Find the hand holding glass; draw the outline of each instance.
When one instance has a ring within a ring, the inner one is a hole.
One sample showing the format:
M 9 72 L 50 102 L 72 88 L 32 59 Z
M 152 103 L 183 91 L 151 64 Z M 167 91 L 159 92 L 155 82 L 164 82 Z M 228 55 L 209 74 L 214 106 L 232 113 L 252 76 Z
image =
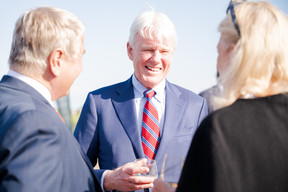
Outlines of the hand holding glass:
M 138 173 L 134 175 L 140 176 L 144 176 L 151 177 L 155 179 L 159 178 L 158 177 L 158 175 L 157 164 L 155 160 L 150 160 L 150 162 L 145 158 L 140 158 L 142 159 L 137 159 L 133 162 L 138 166 L 144 166 L 149 168 L 149 172 L 147 173 Z

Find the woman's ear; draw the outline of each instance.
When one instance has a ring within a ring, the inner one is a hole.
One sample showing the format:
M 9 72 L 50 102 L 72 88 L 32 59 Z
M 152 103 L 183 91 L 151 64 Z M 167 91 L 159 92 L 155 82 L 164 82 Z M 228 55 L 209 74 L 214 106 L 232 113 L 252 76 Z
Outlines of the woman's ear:
M 63 64 L 64 58 L 64 54 L 62 50 L 58 48 L 59 49 L 56 49 L 49 55 L 48 60 L 49 68 L 52 75 L 56 77 L 60 75 Z

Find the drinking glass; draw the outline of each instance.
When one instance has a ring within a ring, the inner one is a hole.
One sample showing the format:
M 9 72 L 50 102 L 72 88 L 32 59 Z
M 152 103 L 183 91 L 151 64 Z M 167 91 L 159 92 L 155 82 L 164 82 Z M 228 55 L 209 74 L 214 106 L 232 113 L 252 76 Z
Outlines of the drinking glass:
M 145 158 L 140 158 L 142 159 L 137 159 L 133 162 L 138 165 L 137 166 L 141 165 L 139 166 L 144 166 L 149 168 L 149 172 L 147 173 L 140 173 L 134 174 L 138 176 L 142 176 L 153 177 L 151 178 L 157 179 L 158 177 L 158 173 L 156 160 L 149 160 Z

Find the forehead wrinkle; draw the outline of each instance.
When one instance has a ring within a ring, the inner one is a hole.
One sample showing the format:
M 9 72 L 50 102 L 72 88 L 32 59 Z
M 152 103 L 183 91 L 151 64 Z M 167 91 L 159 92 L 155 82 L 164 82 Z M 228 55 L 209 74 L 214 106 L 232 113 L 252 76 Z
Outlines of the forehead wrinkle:
M 147 49 L 151 48 L 149 49 L 153 48 L 151 49 L 166 50 L 172 50 L 172 48 L 166 45 L 159 45 L 159 43 L 154 43 L 152 44 L 142 44 L 141 47 L 142 49 L 146 49 L 149 48 Z

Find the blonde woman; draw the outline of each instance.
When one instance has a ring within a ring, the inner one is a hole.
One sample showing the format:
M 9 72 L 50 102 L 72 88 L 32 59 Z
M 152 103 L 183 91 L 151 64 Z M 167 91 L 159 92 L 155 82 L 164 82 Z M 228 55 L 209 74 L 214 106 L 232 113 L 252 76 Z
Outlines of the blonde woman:
M 218 46 L 218 67 L 221 71 L 219 82 L 223 87 L 223 94 L 214 100 L 216 111 L 210 115 L 202 122 L 195 135 L 188 153 L 176 191 L 182 192 L 186 191 L 241 192 L 288 192 L 288 64 L 288 19 L 281 11 L 267 2 L 257 2 L 231 2 L 227 10 L 227 17 L 220 23 L 219 30 L 221 34 Z M 157 184 L 158 180 L 155 184 L 155 189 L 160 189 Z

